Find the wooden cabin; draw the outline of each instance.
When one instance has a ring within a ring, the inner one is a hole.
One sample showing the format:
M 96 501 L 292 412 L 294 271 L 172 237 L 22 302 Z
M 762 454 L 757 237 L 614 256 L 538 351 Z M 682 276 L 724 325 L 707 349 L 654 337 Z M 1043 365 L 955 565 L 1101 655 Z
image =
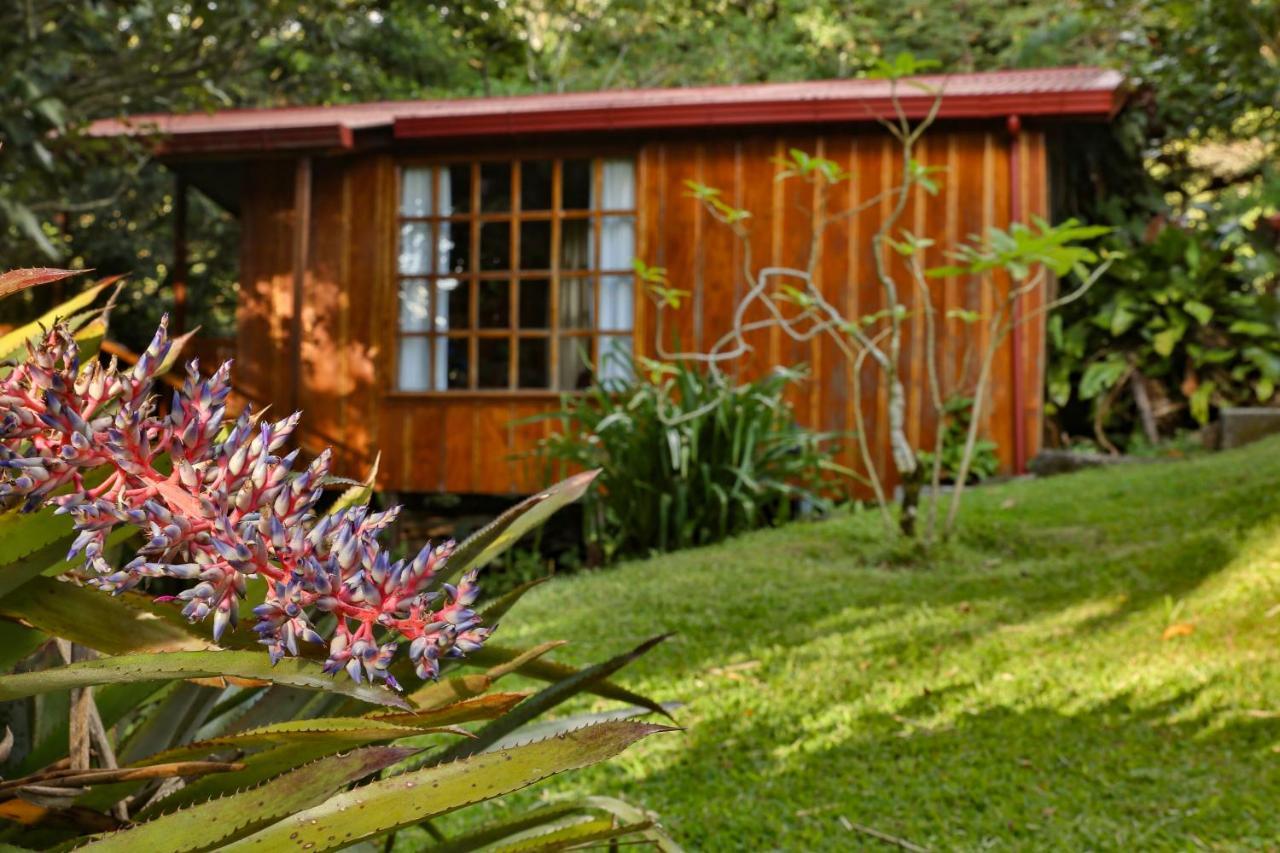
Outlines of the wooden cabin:
M 810 241 L 811 186 L 774 180 L 777 158 L 794 148 L 835 160 L 856 178 L 827 203 L 834 212 L 891 185 L 901 164 L 896 146 L 878 122 L 894 113 L 888 82 L 835 81 L 248 110 L 99 121 L 90 132 L 101 136 L 153 134 L 156 156 L 180 177 L 240 216 L 242 238 L 235 377 L 238 392 L 277 411 L 305 410 L 306 444 L 336 448 L 341 474 L 361 477 L 381 451 L 380 486 L 398 492 L 525 494 L 541 486 L 533 464 L 511 458 L 533 445 L 550 423 L 518 423 L 583 385 L 590 365 L 608 348 L 641 354 L 654 352 L 655 307 L 633 277 L 632 258 L 666 268 L 672 285 L 691 292 L 688 305 L 665 322 L 685 348 L 705 348 L 724 331 L 743 288 L 743 246 L 687 193 L 687 180 L 718 187 L 731 204 L 752 211 L 750 245 L 758 264 L 801 264 Z M 1108 122 L 1121 104 L 1121 76 L 1115 72 L 1078 68 L 958 75 L 925 81 L 943 91 L 939 115 L 917 158 L 946 169 L 938 194 L 913 196 L 902 226 L 936 238 L 941 249 L 985 228 L 1053 213 L 1054 177 L 1072 156 L 1071 129 Z M 1020 471 L 1041 444 L 1045 345 L 1042 319 L 1005 341 L 985 426 L 1007 471 Z M 793 397 L 801 421 L 821 430 L 850 431 L 853 408 L 849 370 L 830 343 L 797 344 L 776 333 L 762 332 L 745 371 L 805 362 L 812 376 Z M 855 318 L 874 312 L 880 299 L 869 250 L 885 206 L 863 212 L 826 233 L 818 277 L 825 296 Z M 906 349 L 911 436 L 926 441 L 934 429 L 922 367 L 923 327 L 914 319 Z M 937 308 L 991 309 L 992 288 L 955 277 L 936 289 Z M 965 349 L 981 345 L 982 329 L 948 321 L 942 329 L 945 371 L 958 380 Z M 898 103 L 913 119 L 926 115 L 935 97 L 903 82 Z M 885 393 L 869 369 L 861 388 L 869 413 L 884 412 Z M 873 414 L 869 430 L 874 454 L 889 454 L 882 424 Z

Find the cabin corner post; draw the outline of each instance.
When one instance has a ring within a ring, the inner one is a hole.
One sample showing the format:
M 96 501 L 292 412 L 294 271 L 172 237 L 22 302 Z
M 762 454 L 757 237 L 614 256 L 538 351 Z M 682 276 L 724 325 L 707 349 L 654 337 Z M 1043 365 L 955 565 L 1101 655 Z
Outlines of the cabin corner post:
M 188 246 L 187 239 L 188 187 L 186 179 L 180 174 L 176 174 L 174 179 L 173 259 L 171 286 L 173 298 L 173 312 L 170 332 L 176 337 L 185 333 L 187 321 L 188 285 Z
M 1024 341 L 1022 331 L 1022 309 L 1020 295 L 1015 293 L 1012 300 L 1010 344 L 1011 350 L 1011 388 L 1014 473 L 1020 475 L 1026 472 L 1027 458 L 1027 442 L 1025 418 L 1025 391 L 1022 366 L 1024 357 Z M 1023 216 L 1021 162 L 1021 120 L 1018 114 L 1010 114 L 1007 119 L 1008 144 L 1010 224 L 1019 222 Z
M 310 155 L 302 155 L 297 159 L 295 167 L 293 227 L 291 323 L 290 343 L 291 349 L 290 403 L 291 411 L 297 411 L 301 408 L 303 324 L 302 314 L 310 245 L 312 174 L 312 159 Z

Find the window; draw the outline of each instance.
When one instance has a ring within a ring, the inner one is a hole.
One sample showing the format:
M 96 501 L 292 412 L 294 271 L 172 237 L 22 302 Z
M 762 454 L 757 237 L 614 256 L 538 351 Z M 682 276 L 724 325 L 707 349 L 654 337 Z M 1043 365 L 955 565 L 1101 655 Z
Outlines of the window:
M 397 389 L 408 392 L 573 390 L 588 385 L 591 364 L 599 364 L 603 377 L 622 375 L 627 360 L 609 354 L 631 354 L 635 282 L 632 267 L 636 234 L 634 161 L 627 158 L 582 159 L 531 159 L 450 163 L 401 168 L 398 249 L 398 314 Z

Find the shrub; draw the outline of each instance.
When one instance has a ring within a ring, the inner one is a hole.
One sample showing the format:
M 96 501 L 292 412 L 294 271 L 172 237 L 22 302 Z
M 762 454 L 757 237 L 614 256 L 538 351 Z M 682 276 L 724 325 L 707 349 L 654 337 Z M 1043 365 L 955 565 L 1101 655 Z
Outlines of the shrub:
M 685 363 L 659 363 L 646 360 L 624 372 L 633 379 L 600 379 L 584 393 L 562 396 L 560 409 L 546 416 L 560 422 L 561 430 L 541 442 L 535 452 L 552 470 L 562 466 L 601 470 L 594 487 L 586 496 L 585 523 L 588 542 L 606 562 L 619 555 L 664 551 L 709 543 L 790 517 L 798 503 L 824 508 L 822 472 L 834 469 L 832 437 L 799 427 L 784 394 L 803 374 L 783 368 L 755 381 L 737 385 L 720 372 Z
M 964 447 L 972 419 L 973 398 L 959 395 L 947 399 L 941 409 L 945 419 L 941 444 L 941 481 L 954 483 L 963 463 Z M 997 455 L 997 443 L 988 439 L 975 440 L 973 455 L 967 474 L 968 482 L 983 481 L 999 471 L 999 459 Z M 930 472 L 935 462 L 935 454 L 930 451 L 922 451 L 918 453 L 922 470 Z
M 1280 306 L 1275 299 L 1276 271 L 1265 262 L 1275 262 L 1245 244 L 1240 227 L 1216 229 L 1207 225 L 1165 225 L 1148 237 L 1144 222 L 1135 221 L 1113 232 L 1112 247 L 1123 253 L 1102 280 L 1080 300 L 1049 318 L 1050 365 L 1047 378 L 1048 408 L 1060 431 L 1073 438 L 1089 435 L 1108 450 L 1158 442 L 1182 429 L 1205 425 L 1217 406 L 1273 404 L 1280 381 Z
M 368 511 L 372 483 L 351 487 L 327 513 L 316 506 L 326 476 L 327 453 L 294 473 L 295 454 L 276 455 L 298 415 L 271 425 L 248 413 L 224 425 L 226 367 L 205 379 L 192 366 L 168 413 L 159 415 L 151 386 L 176 351 L 162 332 L 131 369 L 99 363 L 95 352 L 105 330 L 102 313 L 88 308 L 101 285 L 39 322 L 0 339 L 10 364 L 0 381 L 0 575 L 0 697 L 10 725 L 0 756 L 11 768 L 0 786 L 0 814 L 14 822 L 0 837 L 23 848 L 72 847 L 184 850 L 239 847 L 334 849 L 385 836 L 438 815 L 517 790 L 555 773 L 593 764 L 666 727 L 622 719 L 665 709 L 608 681 L 612 674 L 663 639 L 657 636 L 604 663 L 578 670 L 546 660 L 556 642 L 525 649 L 499 647 L 488 640 L 495 624 L 532 584 L 480 606 L 477 571 L 587 488 L 595 474 L 586 472 L 521 503 L 462 543 L 425 548 L 415 559 L 392 562 L 377 541 L 391 515 Z M 560 849 L 565 844 L 637 835 L 668 849 L 673 846 L 651 816 L 616 800 L 588 797 L 440 842 L 448 850 L 469 850 L 534 830 L 524 849 Z M 582 691 L 633 705 L 605 724 L 578 717 L 528 724 Z M 515 673 L 549 685 L 536 693 L 495 691 L 496 681 Z M 245 617 L 256 618 L 255 636 L 236 626 Z M 1 296 L 17 277 L 0 276 Z

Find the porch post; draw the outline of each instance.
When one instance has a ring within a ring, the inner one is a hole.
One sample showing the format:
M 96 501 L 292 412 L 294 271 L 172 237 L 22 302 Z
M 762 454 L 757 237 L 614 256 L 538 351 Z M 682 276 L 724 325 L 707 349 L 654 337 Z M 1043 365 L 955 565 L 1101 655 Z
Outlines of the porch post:
M 305 155 L 298 158 L 295 169 L 294 207 L 292 307 L 290 344 L 292 348 L 291 357 L 290 411 L 298 411 L 301 403 L 303 323 L 302 314 L 306 276 L 308 262 L 311 219 L 312 163 L 310 156 Z

